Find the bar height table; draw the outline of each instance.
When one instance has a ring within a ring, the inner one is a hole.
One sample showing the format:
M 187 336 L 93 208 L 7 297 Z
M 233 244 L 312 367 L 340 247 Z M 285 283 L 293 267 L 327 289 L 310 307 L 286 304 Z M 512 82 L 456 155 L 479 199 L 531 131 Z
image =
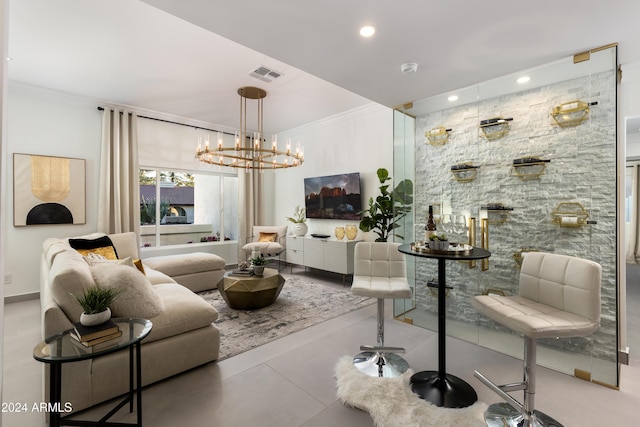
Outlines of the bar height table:
M 399 251 L 407 255 L 438 260 L 438 371 L 423 371 L 415 373 L 410 380 L 412 390 L 422 398 L 440 407 L 457 408 L 470 406 L 477 401 L 477 395 L 474 389 L 465 381 L 453 375 L 446 373 L 446 260 L 459 260 L 463 261 L 483 259 L 491 256 L 490 252 L 484 249 L 475 247 L 469 251 L 439 251 L 419 252 L 412 249 L 409 244 L 399 246 Z

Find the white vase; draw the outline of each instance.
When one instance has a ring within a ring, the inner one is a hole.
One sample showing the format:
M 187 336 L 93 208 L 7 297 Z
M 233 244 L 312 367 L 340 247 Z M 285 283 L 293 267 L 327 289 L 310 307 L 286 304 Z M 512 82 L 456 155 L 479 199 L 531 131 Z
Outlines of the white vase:
M 303 236 L 307 234 L 308 228 L 306 223 L 294 223 L 292 227 L 292 232 L 294 236 Z
M 258 276 L 262 276 L 264 274 L 264 270 L 265 266 L 254 266 L 253 268 L 254 274 Z
M 101 324 L 107 321 L 111 318 L 111 311 L 109 307 L 107 309 L 99 313 L 91 314 L 87 314 L 83 312 L 80 317 L 80 323 L 85 326 L 93 326 Z

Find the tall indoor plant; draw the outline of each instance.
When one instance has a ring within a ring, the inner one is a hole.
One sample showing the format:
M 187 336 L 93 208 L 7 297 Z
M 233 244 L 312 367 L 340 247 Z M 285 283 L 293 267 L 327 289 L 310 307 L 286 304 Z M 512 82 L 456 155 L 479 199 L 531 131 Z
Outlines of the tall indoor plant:
M 377 169 L 377 175 L 380 182 L 380 194 L 375 199 L 369 198 L 369 209 L 361 212 L 363 216 L 358 227 L 365 232 L 372 231 L 378 235 L 376 242 L 386 242 L 395 229 L 400 227 L 399 221 L 403 218 L 411 211 L 413 202 L 413 184 L 411 180 L 405 179 L 400 182 L 390 191 L 388 181 L 392 180 L 388 171 L 384 168 Z M 400 239 L 404 236 L 397 235 Z

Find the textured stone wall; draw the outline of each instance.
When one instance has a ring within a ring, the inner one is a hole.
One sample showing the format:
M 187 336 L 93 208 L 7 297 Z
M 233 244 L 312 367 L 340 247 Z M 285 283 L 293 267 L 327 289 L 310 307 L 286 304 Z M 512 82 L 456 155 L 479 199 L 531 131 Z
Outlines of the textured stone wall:
M 597 357 L 615 361 L 616 342 L 616 100 L 615 74 L 611 71 L 432 113 L 416 118 L 415 187 L 415 206 L 416 210 L 415 239 L 423 239 L 428 204 L 445 213 L 461 213 L 477 218 L 477 244 L 480 245 L 480 218 L 488 215 L 481 207 L 490 203 L 499 203 L 514 209 L 505 223 L 489 224 L 489 249 L 492 253 L 487 271 L 481 271 L 479 260 L 473 270 L 464 262 L 447 262 L 447 282 L 454 286 L 454 295 L 447 306 L 448 318 L 468 322 L 471 327 L 489 324 L 470 305 L 471 298 L 489 288 L 499 289 L 508 294 L 517 293 L 519 271 L 513 257 L 514 253 L 525 248 L 577 256 L 597 261 L 603 268 L 602 299 L 602 325 L 598 332 L 588 340 L 559 340 L 552 345 L 567 347 L 574 351 L 593 352 Z M 550 113 L 554 106 L 575 100 L 599 103 L 591 108 L 589 120 L 576 127 L 564 128 L 554 125 Z M 551 212 L 562 202 L 580 202 L 589 213 L 589 220 L 598 223 L 578 228 L 560 227 L 551 223 Z M 429 279 L 438 277 L 436 260 L 418 260 L 416 264 L 417 309 L 436 313 L 436 300 L 423 284 Z M 525 180 L 512 175 L 512 160 L 524 156 L 536 156 L 551 160 L 544 174 L 537 179 Z M 509 134 L 497 140 L 489 141 L 481 137 L 479 131 L 479 121 L 499 116 L 513 118 Z M 453 180 L 450 166 L 467 160 L 481 167 L 474 181 L 466 183 Z M 442 146 L 433 146 L 425 143 L 424 132 L 440 126 L 452 129 L 448 143 Z

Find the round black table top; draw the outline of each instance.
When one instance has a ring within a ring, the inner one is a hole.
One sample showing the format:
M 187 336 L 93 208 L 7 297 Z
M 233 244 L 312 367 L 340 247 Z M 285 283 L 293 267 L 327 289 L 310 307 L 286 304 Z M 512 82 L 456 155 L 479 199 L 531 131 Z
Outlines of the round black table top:
M 85 347 L 70 336 L 71 329 L 55 335 L 36 345 L 32 354 L 36 360 L 46 363 L 61 363 L 72 362 L 94 358 L 118 351 L 128 347 L 138 342 L 147 336 L 150 332 L 152 328 L 152 322 L 145 319 L 113 318 L 112 320 L 117 324 L 122 332 L 122 336 L 96 345 L 92 347 Z
M 483 248 L 475 247 L 470 251 L 464 251 L 456 252 L 452 251 L 424 252 L 419 252 L 412 249 L 410 244 L 399 245 L 398 251 L 408 255 L 427 258 L 437 259 L 460 260 L 474 260 L 488 258 L 491 256 L 491 252 Z

